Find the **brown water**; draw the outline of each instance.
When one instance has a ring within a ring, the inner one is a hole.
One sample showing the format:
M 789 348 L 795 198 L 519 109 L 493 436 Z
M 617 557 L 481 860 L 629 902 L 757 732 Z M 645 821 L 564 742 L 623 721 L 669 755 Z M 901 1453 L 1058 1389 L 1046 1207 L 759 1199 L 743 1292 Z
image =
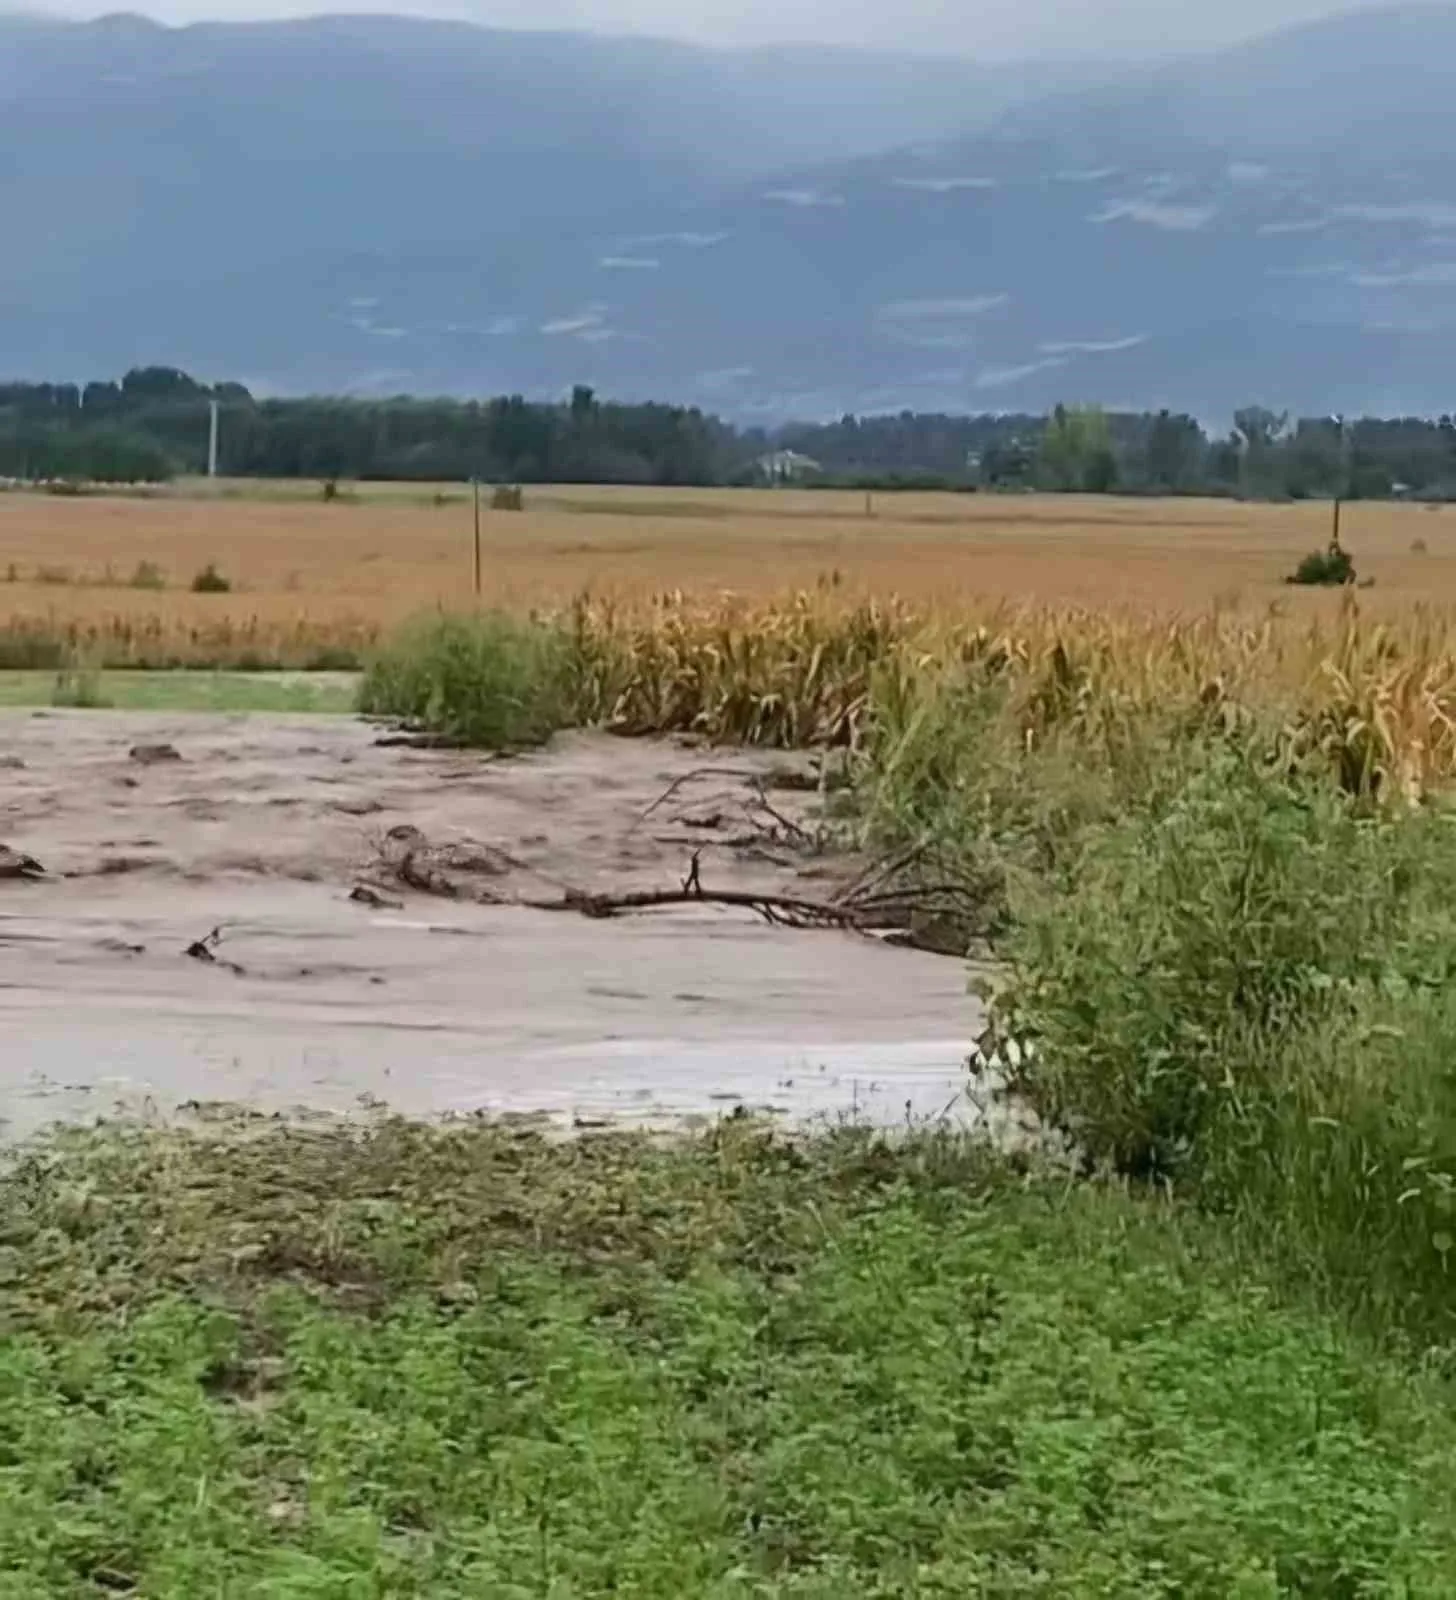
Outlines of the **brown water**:
M 11 1137 L 52 1121 L 147 1109 L 164 1116 L 191 1102 L 243 1102 L 262 1109 L 344 1111 L 381 1101 L 406 1113 L 541 1113 L 568 1127 L 613 1120 L 670 1124 L 748 1107 L 800 1121 L 854 1117 L 883 1123 L 965 1113 L 963 1055 L 980 1022 L 962 964 L 846 933 L 770 928 L 746 912 L 697 907 L 598 922 L 566 914 L 444 900 L 388 886 L 376 870 L 388 829 L 407 823 L 437 842 L 482 844 L 509 857 L 480 887 L 499 895 L 671 886 L 699 847 L 705 884 L 824 895 L 851 864 L 797 850 L 754 827 L 752 778 L 776 765 L 766 756 L 579 735 L 520 760 L 378 747 L 375 727 L 340 718 L 23 712 L 0 714 L 0 840 L 37 857 L 54 875 L 45 883 L 0 882 L 0 1118 Z M 348 899 L 361 877 L 376 880 L 399 905 L 374 910 Z M 813 798 L 772 792 L 774 807 L 812 827 Z M 219 963 L 188 959 L 184 949 L 220 924 Z M 132 748 L 169 743 L 181 759 L 142 763 Z

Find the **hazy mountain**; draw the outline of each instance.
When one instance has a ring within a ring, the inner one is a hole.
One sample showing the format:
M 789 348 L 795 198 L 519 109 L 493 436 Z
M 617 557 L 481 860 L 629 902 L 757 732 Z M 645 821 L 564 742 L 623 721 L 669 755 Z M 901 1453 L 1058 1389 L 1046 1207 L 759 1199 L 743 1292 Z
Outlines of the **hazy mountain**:
M 580 380 L 625 397 L 683 398 L 745 417 L 895 408 L 1023 409 L 1065 398 L 1186 408 L 1214 418 L 1251 399 L 1309 409 L 1449 410 L 1456 346 L 1456 7 L 1408 7 L 1337 18 L 1215 54 L 1095 81 L 1078 68 L 1002 68 L 826 51 L 711 52 L 652 41 L 489 32 L 460 25 L 377 18 L 165 30 L 129 17 L 83 26 L 0 24 L 0 214 L 13 222 L 0 262 L 0 368 L 76 378 L 154 360 L 276 387 L 547 392 Z

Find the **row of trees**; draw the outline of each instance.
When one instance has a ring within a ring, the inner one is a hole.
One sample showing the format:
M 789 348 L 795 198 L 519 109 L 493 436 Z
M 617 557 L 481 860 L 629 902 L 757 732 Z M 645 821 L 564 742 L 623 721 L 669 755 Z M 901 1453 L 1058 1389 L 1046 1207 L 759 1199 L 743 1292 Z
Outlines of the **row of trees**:
M 609 404 L 582 386 L 561 403 L 532 402 L 515 395 L 480 402 L 449 399 L 257 399 L 239 384 L 204 385 L 174 368 L 135 369 L 118 382 L 0 385 L 0 477 L 147 481 L 206 470 L 211 404 L 220 410 L 220 471 L 235 476 L 537 482 L 602 482 L 697 485 L 754 481 L 760 456 L 786 448 L 819 462 L 824 482 L 1089 492 L 1214 493 L 1276 498 L 1317 496 L 1378 497 L 1401 493 L 1456 499 L 1456 423 L 1451 419 L 1294 419 L 1254 405 L 1237 412 L 1230 432 L 1210 434 L 1187 414 L 1106 412 L 1094 407 L 1058 407 L 1048 416 L 903 413 L 767 430 L 734 428 L 697 410 L 660 404 Z
M 783 431 L 787 443 L 822 462 L 834 477 L 869 479 L 881 474 L 997 489 L 1034 488 L 1057 492 L 1245 495 L 1273 499 L 1317 497 L 1378 498 L 1401 494 L 1456 500 L 1456 423 L 1453 418 L 1297 419 L 1255 405 L 1238 411 L 1228 433 L 1209 433 L 1188 414 L 1106 412 L 1097 407 L 1058 407 L 1049 416 L 1011 415 L 955 418 L 907 413 L 885 418 L 852 418 L 822 427 L 798 426 Z
M 713 484 L 731 471 L 737 435 L 698 410 L 670 406 L 605 404 L 588 388 L 578 387 L 566 404 L 542 404 L 514 396 L 487 401 L 314 398 L 259 401 L 238 384 L 204 385 L 175 369 L 131 371 L 118 383 L 0 386 L 0 475 L 27 477 L 79 476 L 140 481 L 206 470 L 212 402 L 219 410 L 219 471 L 232 476 L 386 479 L 423 481 L 454 480 Z M 126 461 L 118 460 L 122 443 L 132 446 Z

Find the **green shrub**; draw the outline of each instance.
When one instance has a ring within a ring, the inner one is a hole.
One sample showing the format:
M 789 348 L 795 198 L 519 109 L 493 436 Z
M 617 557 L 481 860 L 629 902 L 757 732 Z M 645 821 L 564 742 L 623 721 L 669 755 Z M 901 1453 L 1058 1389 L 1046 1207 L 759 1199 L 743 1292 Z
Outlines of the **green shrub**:
M 1168 802 L 1093 829 L 1063 884 L 1028 904 L 1007 946 L 1012 975 L 993 1003 L 988 1057 L 1008 1066 L 1011 1085 L 1048 1123 L 1069 1135 L 1089 1160 L 1168 1184 L 1232 1219 L 1253 1249 L 1277 1251 L 1295 1274 L 1311 1278 L 1340 1301 L 1433 1335 L 1454 1307 L 1445 1265 L 1456 1244 L 1456 1002 L 1447 997 L 1456 962 L 1452 818 L 1436 813 L 1385 818 L 1364 812 L 1326 781 L 1273 771 L 1223 748 Z
M 192 592 L 216 594 L 231 592 L 232 584 L 217 568 L 214 563 L 209 562 L 194 578 L 191 586 Z
M 1352 559 L 1344 549 L 1332 543 L 1326 550 L 1311 552 L 1300 561 L 1295 571 L 1286 581 L 1291 584 L 1305 586 L 1346 586 L 1356 583 L 1356 573 Z
M 523 489 L 518 485 L 503 485 L 495 488 L 491 497 L 490 507 L 494 511 L 519 512 L 524 510 L 524 498 Z
M 564 632 L 553 626 L 492 611 L 478 616 L 441 615 L 425 619 L 402 631 L 368 668 L 359 695 L 363 713 L 387 716 L 471 745 L 495 749 L 539 743 L 574 720 L 570 640 Z
M 57 676 L 51 695 L 51 705 L 57 708 L 82 709 L 110 709 L 114 703 L 103 691 L 101 674 L 95 667 L 80 664 L 66 666 Z

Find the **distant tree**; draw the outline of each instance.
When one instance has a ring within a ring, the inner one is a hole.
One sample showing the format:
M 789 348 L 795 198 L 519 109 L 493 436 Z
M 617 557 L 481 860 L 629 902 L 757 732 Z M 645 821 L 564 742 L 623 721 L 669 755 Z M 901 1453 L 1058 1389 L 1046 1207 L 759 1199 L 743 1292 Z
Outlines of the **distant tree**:
M 1262 406 L 1243 407 L 1234 414 L 1234 430 L 1249 449 L 1267 449 L 1273 446 L 1284 434 L 1289 422 L 1289 412 L 1276 413 Z
M 1277 458 L 1278 447 L 1288 426 L 1288 412 L 1276 413 L 1264 406 L 1243 407 L 1234 414 L 1234 432 L 1241 446 L 1240 485 L 1246 494 L 1288 494 L 1289 484 Z
M 121 386 L 114 382 L 91 382 L 86 384 L 82 392 L 81 408 L 91 416 L 110 414 L 120 410 L 122 402 Z
M 1057 405 L 1042 435 L 1038 459 L 1038 477 L 1043 487 L 1060 492 L 1106 492 L 1116 485 L 1117 471 L 1109 424 L 1105 413 L 1095 407 L 1068 407 Z
M 1179 492 L 1196 484 L 1202 471 L 1205 442 L 1202 430 L 1194 419 L 1186 415 L 1175 415 L 1164 409 L 1154 417 L 1148 430 L 1145 451 L 1145 468 L 1149 486 Z
M 1118 487 L 1119 473 L 1116 457 L 1110 445 L 1103 445 L 1095 449 L 1083 467 L 1082 486 L 1085 492 L 1096 494 L 1109 494 Z
M 122 378 L 121 391 L 125 400 L 194 397 L 204 393 L 202 386 L 180 369 L 161 366 L 133 368 Z
M 993 442 L 986 447 L 980 456 L 980 475 L 983 483 L 990 488 L 1023 487 L 1030 482 L 1034 474 L 1036 460 L 1034 451 L 1018 438 L 1002 442 Z

